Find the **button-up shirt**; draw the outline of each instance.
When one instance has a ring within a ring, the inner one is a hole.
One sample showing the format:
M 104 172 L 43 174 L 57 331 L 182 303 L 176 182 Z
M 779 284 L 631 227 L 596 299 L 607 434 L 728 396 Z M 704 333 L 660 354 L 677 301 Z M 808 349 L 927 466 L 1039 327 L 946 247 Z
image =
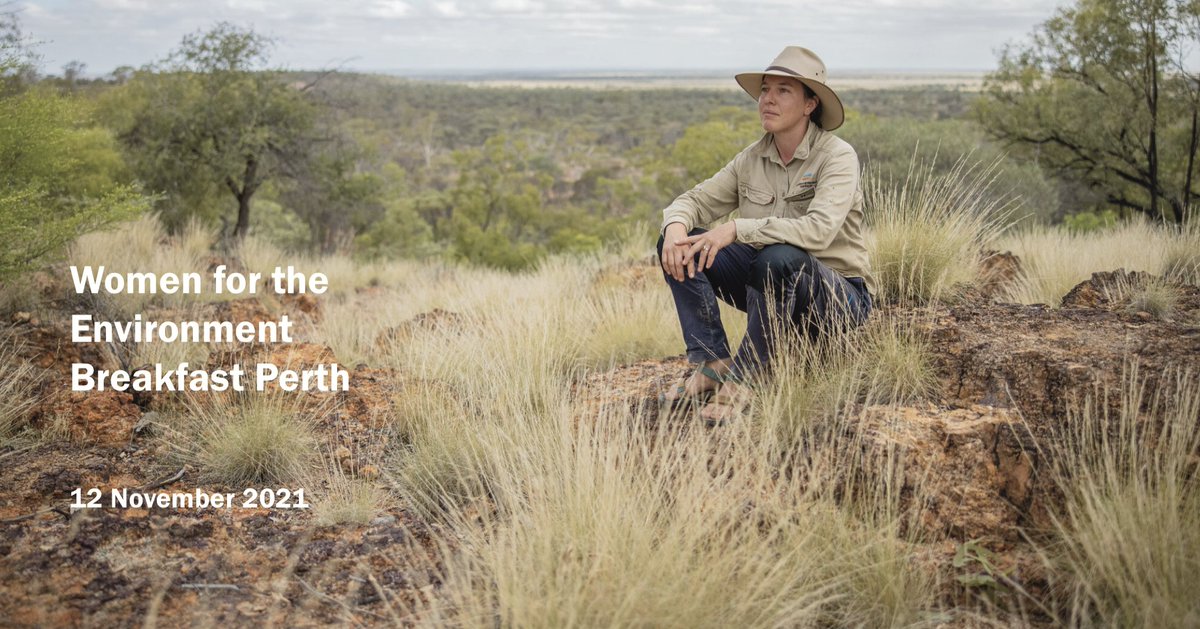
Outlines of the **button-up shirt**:
M 664 211 L 663 230 L 672 222 L 682 223 L 689 232 L 696 226 L 712 223 L 737 210 L 736 240 L 760 249 L 768 244 L 787 243 L 803 249 L 845 277 L 862 277 L 871 295 L 877 291 L 871 274 L 863 230 L 863 199 L 857 154 L 849 144 L 810 121 L 804 137 L 786 165 L 780 158 L 772 134 L 768 133 L 744 150 L 712 177 L 676 198 Z

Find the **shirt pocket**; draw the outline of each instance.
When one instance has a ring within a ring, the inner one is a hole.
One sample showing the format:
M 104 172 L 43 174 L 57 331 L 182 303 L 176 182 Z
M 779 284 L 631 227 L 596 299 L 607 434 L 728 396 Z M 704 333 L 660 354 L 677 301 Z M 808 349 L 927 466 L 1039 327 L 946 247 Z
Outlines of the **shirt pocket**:
M 761 213 L 774 207 L 775 197 L 773 193 L 753 187 L 744 183 L 739 186 L 740 198 L 740 208 L 745 215 L 747 209 L 759 208 Z
M 815 196 L 815 187 L 813 188 L 807 188 L 801 191 L 785 197 L 784 200 L 787 204 L 787 208 L 790 215 L 799 216 L 806 214 L 812 201 Z

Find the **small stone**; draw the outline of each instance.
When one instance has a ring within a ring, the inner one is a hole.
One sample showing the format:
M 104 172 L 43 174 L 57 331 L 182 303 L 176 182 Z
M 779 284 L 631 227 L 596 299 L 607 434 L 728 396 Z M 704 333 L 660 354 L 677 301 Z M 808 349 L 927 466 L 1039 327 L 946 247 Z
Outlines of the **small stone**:
M 134 426 L 133 431 L 136 435 L 151 427 L 160 420 L 160 415 L 153 410 L 142 415 L 141 417 Z
M 1149 320 L 1153 318 L 1153 316 L 1151 313 L 1144 311 L 1137 311 L 1134 316 L 1139 319 L 1144 320 Z

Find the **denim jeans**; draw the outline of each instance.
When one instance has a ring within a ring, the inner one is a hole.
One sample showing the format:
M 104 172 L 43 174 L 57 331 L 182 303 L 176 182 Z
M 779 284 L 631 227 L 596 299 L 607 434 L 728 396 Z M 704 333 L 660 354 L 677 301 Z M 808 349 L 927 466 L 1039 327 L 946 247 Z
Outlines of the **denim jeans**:
M 747 331 L 731 366 L 735 377 L 751 377 L 769 366 L 775 330 L 805 335 L 813 341 L 836 326 L 857 325 L 866 320 L 871 309 L 871 299 L 862 278 L 845 278 L 802 249 L 789 244 L 772 244 L 760 249 L 736 241 L 718 252 L 711 268 L 697 271 L 694 277 L 678 281 L 663 271 L 675 302 L 690 362 L 697 363 L 731 357 L 729 346 L 720 318 L 717 298 L 747 313 Z M 658 250 L 660 261 L 664 240 L 660 236 Z M 688 236 L 704 233 L 704 229 L 693 229 Z

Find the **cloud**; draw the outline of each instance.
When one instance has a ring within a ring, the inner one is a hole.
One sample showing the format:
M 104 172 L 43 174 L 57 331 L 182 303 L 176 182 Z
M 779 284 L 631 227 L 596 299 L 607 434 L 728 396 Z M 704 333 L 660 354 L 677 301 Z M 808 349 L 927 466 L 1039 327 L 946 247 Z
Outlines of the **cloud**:
M 445 2 L 434 2 L 433 7 L 436 13 L 443 17 L 452 18 L 456 18 L 464 16 L 463 12 L 458 6 L 456 2 L 450 1 Z
M 542 3 L 529 0 L 494 0 L 491 4 L 492 8 L 500 12 L 507 13 L 524 13 L 541 11 L 544 7 Z
M 405 2 L 401 0 L 377 0 L 368 8 L 368 13 L 373 16 L 386 19 L 393 19 L 402 18 L 408 16 L 411 11 L 411 7 Z
M 163 57 L 185 34 L 209 27 L 218 19 L 252 27 L 279 40 L 274 61 L 292 68 L 322 67 L 332 60 L 354 58 L 353 69 L 476 67 L 481 49 L 490 51 L 485 62 L 496 68 L 732 68 L 761 65 L 787 44 L 801 44 L 817 50 L 832 68 L 980 68 L 995 64 L 995 50 L 1050 17 L 1058 0 L 863 0 L 801 5 L 792 0 L 683 0 L 305 0 L 217 0 L 217 4 L 195 0 L 24 0 L 23 21 L 32 38 L 48 42 L 40 51 L 50 69 L 77 58 L 99 73 L 118 65 L 139 65 Z

